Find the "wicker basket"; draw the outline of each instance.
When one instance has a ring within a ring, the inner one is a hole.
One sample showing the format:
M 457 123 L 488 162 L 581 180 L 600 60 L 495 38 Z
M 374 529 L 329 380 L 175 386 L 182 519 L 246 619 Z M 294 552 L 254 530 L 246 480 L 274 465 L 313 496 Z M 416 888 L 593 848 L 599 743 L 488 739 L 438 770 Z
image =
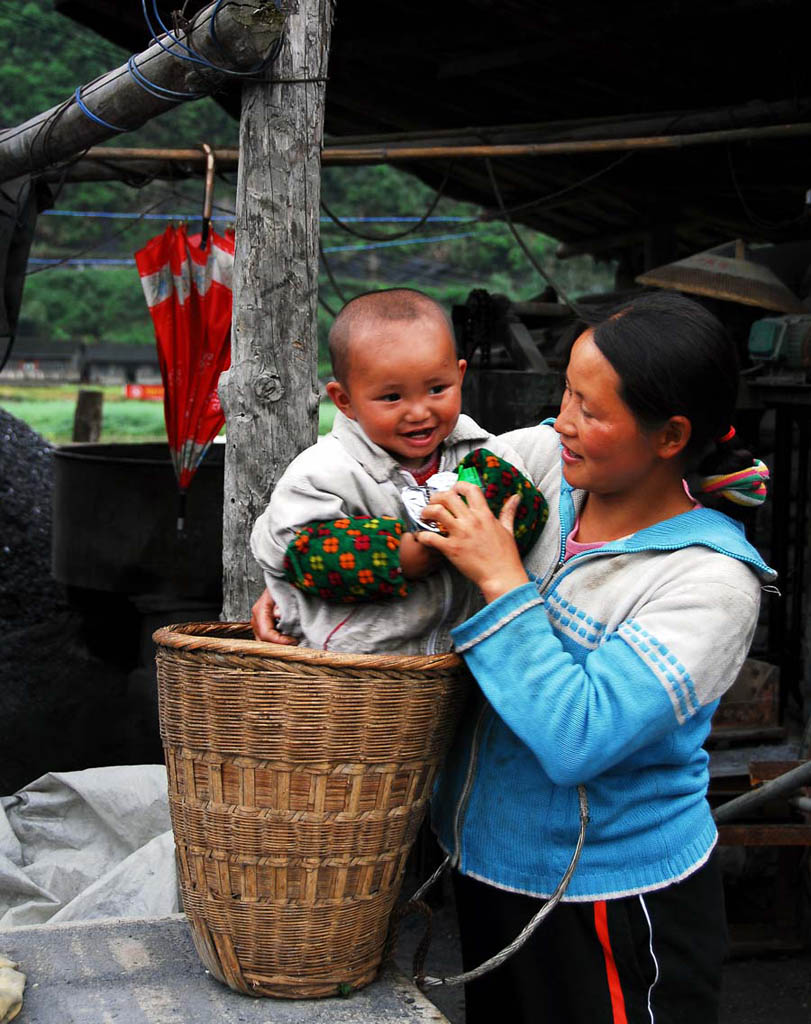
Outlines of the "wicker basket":
M 183 903 L 200 957 L 212 974 L 235 990 L 254 995 L 297 997 L 328 996 L 371 982 L 381 962 L 389 918 L 402 881 L 406 858 L 426 808 L 435 775 L 450 741 L 467 689 L 467 673 L 458 656 L 342 655 L 256 642 L 244 622 L 171 625 L 156 632 L 160 722 Z

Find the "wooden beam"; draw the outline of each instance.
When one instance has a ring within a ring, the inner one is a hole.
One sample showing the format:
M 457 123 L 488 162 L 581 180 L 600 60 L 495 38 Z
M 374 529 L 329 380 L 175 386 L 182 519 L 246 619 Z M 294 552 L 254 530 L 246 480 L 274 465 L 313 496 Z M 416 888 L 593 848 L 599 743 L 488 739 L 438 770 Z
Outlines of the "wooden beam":
M 262 573 L 249 551 L 249 533 L 282 472 L 299 451 L 316 441 L 319 398 L 317 374 L 317 306 L 320 198 L 320 157 L 323 134 L 324 93 L 332 15 L 332 0 L 298 0 L 288 17 L 282 46 L 273 70 L 277 84 L 259 83 L 244 86 L 240 127 L 240 158 L 236 203 L 236 247 L 233 286 L 232 366 L 221 378 L 219 391 L 226 417 L 226 443 L 223 551 L 224 619 L 245 620 L 264 585 Z
M 80 156 L 89 147 L 117 135 L 140 127 L 147 121 L 189 99 L 198 98 L 221 86 L 229 76 L 217 67 L 239 72 L 259 66 L 279 38 L 284 20 L 273 0 L 233 0 L 219 9 L 211 3 L 192 20 L 182 42 L 213 67 L 183 59 L 187 55 L 179 43 L 166 36 L 125 64 L 84 86 L 60 104 L 18 126 L 0 131 L 0 183 L 25 173 L 34 173 Z M 216 39 L 209 30 L 216 11 Z

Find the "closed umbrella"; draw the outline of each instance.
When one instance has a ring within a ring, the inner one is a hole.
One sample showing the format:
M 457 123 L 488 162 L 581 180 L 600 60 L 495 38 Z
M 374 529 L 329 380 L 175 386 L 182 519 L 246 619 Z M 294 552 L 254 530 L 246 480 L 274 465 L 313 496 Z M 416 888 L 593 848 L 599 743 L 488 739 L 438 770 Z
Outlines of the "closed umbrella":
M 186 227 L 170 225 L 163 234 L 151 240 L 134 255 L 153 322 L 164 389 L 164 410 L 167 435 L 180 495 L 178 530 L 184 529 L 185 497 L 193 476 L 213 440 L 225 422 L 217 391 L 218 377 L 230 364 L 230 340 L 234 246 L 233 230 L 220 235 L 212 231 L 203 250 L 199 234 L 188 235 Z

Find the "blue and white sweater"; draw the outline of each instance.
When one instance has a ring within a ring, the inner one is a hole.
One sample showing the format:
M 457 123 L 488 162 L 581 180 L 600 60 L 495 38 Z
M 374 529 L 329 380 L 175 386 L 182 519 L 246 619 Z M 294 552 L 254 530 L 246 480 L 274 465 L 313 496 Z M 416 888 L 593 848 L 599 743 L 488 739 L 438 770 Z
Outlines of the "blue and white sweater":
M 579 829 L 578 783 L 585 783 L 591 814 L 583 853 L 565 896 L 569 900 L 596 900 L 656 889 L 689 875 L 707 859 L 718 837 L 706 798 L 709 759 L 702 747 L 720 697 L 734 680 L 748 652 L 758 615 L 761 586 L 776 578 L 733 520 L 710 509 L 694 509 L 598 549 L 577 554 L 563 564 L 564 543 L 586 495 L 569 487 L 562 475 L 557 433 L 544 425 L 510 433 L 504 439 L 523 456 L 531 477 L 549 502 L 550 517 L 543 535 L 524 562 L 533 581 L 493 601 L 452 632 L 457 650 L 463 654 L 483 694 L 462 725 L 437 787 L 431 814 L 439 838 L 462 872 L 507 889 L 548 897 L 555 889 L 572 856 Z

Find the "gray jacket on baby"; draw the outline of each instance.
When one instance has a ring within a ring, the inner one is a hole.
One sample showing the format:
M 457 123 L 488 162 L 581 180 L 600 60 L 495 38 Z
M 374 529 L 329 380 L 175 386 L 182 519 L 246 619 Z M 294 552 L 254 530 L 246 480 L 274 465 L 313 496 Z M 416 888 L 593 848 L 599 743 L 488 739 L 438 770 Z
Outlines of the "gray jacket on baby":
M 332 431 L 294 459 L 274 489 L 267 510 L 256 520 L 251 537 L 251 550 L 264 572 L 266 585 L 281 614 L 278 624 L 279 631 L 299 638 L 308 647 L 344 652 L 417 654 L 446 652 L 452 648 L 450 630 L 470 616 L 483 603 L 476 589 L 449 564 L 424 579 L 409 581 L 409 595 L 375 603 L 331 604 L 292 587 L 284 578 L 284 554 L 297 529 L 313 521 L 330 521 L 347 516 L 391 516 L 410 522 L 400 490 L 417 482 L 391 455 L 370 440 L 355 421 L 337 412 Z M 478 448 L 486 448 L 523 471 L 523 463 L 515 451 L 479 426 L 469 417 L 462 414 L 441 448 L 439 471 L 453 471 L 464 456 Z

